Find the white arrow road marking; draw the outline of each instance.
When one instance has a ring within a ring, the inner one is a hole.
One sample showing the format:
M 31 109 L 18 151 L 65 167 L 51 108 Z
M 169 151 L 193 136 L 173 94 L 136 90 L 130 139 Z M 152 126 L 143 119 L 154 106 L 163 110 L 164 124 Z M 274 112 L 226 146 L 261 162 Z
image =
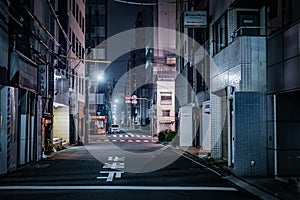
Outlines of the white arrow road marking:
M 97 177 L 97 179 L 106 179 L 107 182 L 111 182 L 113 180 L 114 176 L 117 178 L 121 178 L 121 174 L 125 172 L 119 171 L 100 171 L 100 173 L 108 173 L 108 176 L 106 177 Z
M 116 157 L 111 156 L 107 158 L 109 159 L 107 160 L 112 161 L 116 161 L 114 162 L 121 161 L 125 161 L 125 157 L 121 157 L 115 156 Z
M 235 188 L 231 187 L 207 187 L 195 186 L 191 187 L 185 186 L 101 186 L 97 185 L 91 186 L 86 186 L 82 185 L 84 186 L 0 186 L 0 190 L 140 190 L 161 191 L 179 191 L 177 190 L 184 191 L 224 191 L 235 192 L 239 191 Z M 121 178 L 121 174 L 124 172 L 120 172 L 114 171 L 114 173 L 110 172 L 102 172 L 105 173 L 109 173 L 116 174 L 116 178 Z M 106 179 L 109 177 L 96 177 L 99 179 Z
M 124 163 L 116 162 L 111 163 L 113 164 L 107 163 L 105 163 L 103 167 L 103 168 L 118 169 L 124 169 Z

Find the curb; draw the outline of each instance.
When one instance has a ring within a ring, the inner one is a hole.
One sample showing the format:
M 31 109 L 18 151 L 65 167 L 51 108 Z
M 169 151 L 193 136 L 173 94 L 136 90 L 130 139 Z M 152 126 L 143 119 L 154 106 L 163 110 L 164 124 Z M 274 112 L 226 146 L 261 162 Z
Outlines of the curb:
M 211 171 L 220 176 L 244 191 L 261 199 L 270 200 L 268 199 L 274 200 L 272 199 L 277 200 L 281 198 L 277 195 L 277 194 L 270 191 L 243 178 L 235 175 L 229 170 L 222 168 L 217 167 L 219 166 L 212 165 L 205 163 L 203 159 L 200 157 L 194 154 L 187 151 L 182 150 L 182 149 L 177 147 L 177 148 L 171 145 L 167 146 L 173 149 L 173 150 L 182 152 L 183 154 L 185 153 L 192 157 L 196 158 L 202 161 L 201 164 L 203 165 Z M 224 171 L 225 172 L 227 173 L 225 175 Z

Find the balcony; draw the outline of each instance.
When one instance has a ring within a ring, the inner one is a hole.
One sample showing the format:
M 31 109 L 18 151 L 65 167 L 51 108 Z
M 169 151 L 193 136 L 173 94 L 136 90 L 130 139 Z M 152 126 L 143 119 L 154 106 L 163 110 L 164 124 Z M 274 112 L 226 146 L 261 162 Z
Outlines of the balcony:
M 215 65 L 212 65 L 211 70 L 211 91 L 217 91 L 222 89 L 229 85 L 234 85 L 238 90 L 243 91 L 266 91 L 266 36 L 244 36 L 240 35 L 235 38 L 229 45 L 216 54 L 213 58 Z

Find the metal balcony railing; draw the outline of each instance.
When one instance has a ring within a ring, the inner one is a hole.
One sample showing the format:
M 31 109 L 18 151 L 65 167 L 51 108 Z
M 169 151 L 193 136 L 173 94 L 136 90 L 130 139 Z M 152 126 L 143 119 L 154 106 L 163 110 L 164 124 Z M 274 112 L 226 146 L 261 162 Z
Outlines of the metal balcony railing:
M 234 31 L 233 30 L 233 34 L 230 36 L 234 39 L 240 36 L 260 36 L 267 35 L 264 33 L 266 32 L 261 30 L 265 30 L 265 27 L 257 26 L 242 26 L 240 27 Z

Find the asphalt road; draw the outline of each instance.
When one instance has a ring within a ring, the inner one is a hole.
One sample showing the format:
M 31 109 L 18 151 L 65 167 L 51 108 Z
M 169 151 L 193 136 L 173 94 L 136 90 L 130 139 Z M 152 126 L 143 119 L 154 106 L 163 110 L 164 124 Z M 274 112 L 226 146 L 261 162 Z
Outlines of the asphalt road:
M 258 199 L 241 190 L 228 182 L 220 176 L 204 166 L 197 160 L 180 151 L 170 147 L 157 144 L 157 140 L 150 137 L 150 136 L 137 133 L 122 133 L 103 136 L 91 136 L 90 144 L 85 146 L 75 146 L 54 154 L 48 159 L 28 165 L 17 171 L 0 177 L 0 199 L 7 199 L 11 200 L 18 199 L 27 200 L 41 199 L 45 200 L 62 199 L 70 199 L 74 200 L 81 199 L 91 200 L 96 199 L 120 199 L 125 200 L 140 199 L 144 200 L 149 199 L 177 199 L 228 199 L 232 200 L 237 199 Z

